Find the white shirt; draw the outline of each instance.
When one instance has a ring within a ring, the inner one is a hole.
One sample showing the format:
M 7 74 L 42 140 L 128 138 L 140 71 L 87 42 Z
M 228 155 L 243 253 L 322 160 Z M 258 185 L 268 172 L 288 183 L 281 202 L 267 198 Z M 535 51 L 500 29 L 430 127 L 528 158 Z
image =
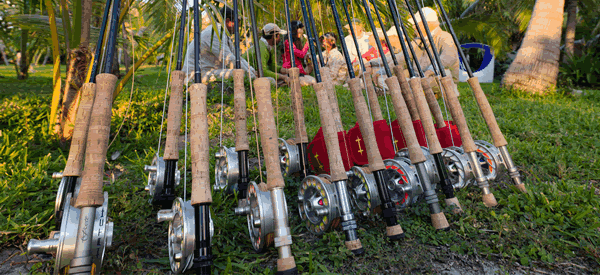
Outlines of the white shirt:
M 345 37 L 345 40 L 349 53 L 350 60 L 354 63 L 355 59 L 359 58 L 370 49 L 369 40 L 370 33 L 364 32 L 363 31 L 363 35 L 361 37 L 357 37 L 357 40 L 360 51 L 360 54 L 357 53 L 355 43 L 354 45 L 354 40 L 351 35 Z

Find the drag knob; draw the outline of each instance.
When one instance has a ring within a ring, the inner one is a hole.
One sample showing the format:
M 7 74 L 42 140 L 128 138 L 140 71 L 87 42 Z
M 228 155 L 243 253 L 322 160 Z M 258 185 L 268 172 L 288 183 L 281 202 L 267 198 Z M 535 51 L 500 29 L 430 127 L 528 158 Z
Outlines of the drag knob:
M 157 220 L 158 222 L 171 221 L 173 220 L 175 213 L 170 209 L 166 209 L 164 210 L 159 210 L 157 214 Z

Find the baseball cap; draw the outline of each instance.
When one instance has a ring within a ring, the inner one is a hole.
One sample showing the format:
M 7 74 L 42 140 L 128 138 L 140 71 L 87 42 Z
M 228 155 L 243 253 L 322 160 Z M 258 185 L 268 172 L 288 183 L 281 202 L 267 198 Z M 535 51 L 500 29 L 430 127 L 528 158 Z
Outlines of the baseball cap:
M 276 33 L 283 35 L 287 34 L 287 31 L 281 29 L 275 24 L 273 23 L 269 23 L 265 25 L 262 30 L 265 35 L 269 35 L 278 34 Z
M 361 20 L 357 18 L 353 18 L 351 21 L 353 25 L 362 24 Z M 349 29 L 350 28 L 349 24 L 347 24 L 343 27 L 347 29 Z
M 428 22 L 438 22 L 438 19 L 436 11 L 428 7 L 426 7 L 422 9 L 423 13 L 425 16 L 425 20 Z M 420 14 L 419 12 L 415 13 L 415 17 L 418 23 L 422 22 L 422 20 Z M 411 16 L 408 20 L 413 26 L 415 23 Z

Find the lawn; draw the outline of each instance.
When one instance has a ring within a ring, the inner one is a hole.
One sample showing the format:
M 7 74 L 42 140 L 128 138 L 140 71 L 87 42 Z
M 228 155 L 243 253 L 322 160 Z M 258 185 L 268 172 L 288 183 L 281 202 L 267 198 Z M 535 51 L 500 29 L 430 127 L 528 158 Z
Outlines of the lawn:
M 466 213 L 459 216 L 445 212 L 452 227 L 448 232 L 437 232 L 430 226 L 428 207 L 422 203 L 400 214 L 401 225 L 406 232 L 406 239 L 399 243 L 389 243 L 384 236 L 385 228 L 381 218 L 358 218 L 359 234 L 367 254 L 356 258 L 344 247 L 344 233 L 338 230 L 319 237 L 308 232 L 298 216 L 296 201 L 298 179 L 286 178 L 286 193 L 294 242 L 292 248 L 299 271 L 314 273 L 438 273 L 445 270 L 482 273 L 486 265 L 499 272 L 600 273 L 600 100 L 600 90 L 588 90 L 576 97 L 558 92 L 541 97 L 500 89 L 497 84 L 482 84 L 508 143 L 514 160 L 521 170 L 528 192 L 520 195 L 511 186 L 505 171 L 491 186 L 500 205 L 491 210 L 481 203 L 479 187 L 456 191 Z M 156 211 L 148 203 L 149 196 L 144 189 L 147 179 L 142 167 L 149 164 L 157 150 L 167 75 L 164 68 L 147 66 L 138 71 L 134 88 L 129 83 L 114 103 L 107 163 L 105 167 L 105 191 L 109 192 L 109 216 L 115 223 L 113 246 L 106 252 L 103 272 L 107 274 L 162 274 L 170 271 L 166 242 L 167 225 L 156 223 Z M 23 250 L 31 238 L 45 239 L 54 228 L 53 209 L 58 181 L 51 179 L 52 172 L 63 170 L 68 154 L 68 146 L 63 146 L 47 131 L 52 87 L 51 66 L 42 66 L 26 81 L 16 81 L 13 67 L 0 66 L 0 250 L 19 248 Z M 212 208 L 215 225 L 213 251 L 216 257 L 213 271 L 220 273 L 254 273 L 273 274 L 277 253 L 273 247 L 262 254 L 253 253 L 246 228 L 246 218 L 235 216 L 233 209 L 238 200 L 233 196 L 214 191 Z M 209 90 L 209 129 L 212 156 L 220 144 L 234 146 L 234 138 L 232 82 L 225 81 L 225 85 L 213 84 Z M 461 103 L 474 138 L 492 141 L 467 83 L 460 83 Z M 294 133 L 289 90 L 284 88 L 272 94 L 280 138 L 292 138 Z M 309 137 L 314 136 L 320 126 L 316 96 L 311 88 L 303 88 L 306 123 Z M 347 130 L 356 122 L 350 91 L 337 87 L 343 123 Z M 42 258 L 32 265 L 32 272 L 45 274 L 53 268 L 52 258 Z M 254 119 L 250 115 L 248 122 L 252 158 L 257 158 Z M 253 180 L 259 181 L 261 173 L 255 169 L 251 174 Z M 190 158 L 188 154 L 186 177 L 190 179 Z M 223 111 L 222 141 L 220 135 L 221 107 Z M 247 93 L 248 107 L 252 111 L 252 101 Z M 0 266 L 12 260 L 0 258 Z M 382 96 L 380 102 L 385 113 L 385 102 Z M 187 198 L 192 187 L 187 183 Z M 178 167 L 185 166 L 182 156 Z M 183 183 L 177 193 L 183 194 Z

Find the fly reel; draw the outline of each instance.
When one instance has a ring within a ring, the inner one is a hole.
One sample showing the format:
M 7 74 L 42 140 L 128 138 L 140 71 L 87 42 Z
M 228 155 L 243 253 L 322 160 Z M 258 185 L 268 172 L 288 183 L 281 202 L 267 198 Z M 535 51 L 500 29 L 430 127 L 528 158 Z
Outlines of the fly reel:
M 77 234 L 80 216 L 80 209 L 72 206 L 68 203 L 65 203 L 61 222 L 61 230 L 52 232 L 50 238 L 46 240 L 31 239 L 28 244 L 27 249 L 28 254 L 36 253 L 56 253 L 56 257 L 54 270 L 54 274 L 57 275 L 63 267 L 68 266 L 73 258 L 75 253 Z M 99 270 L 102 265 L 105 250 L 113 245 L 112 244 L 114 222 L 108 222 L 107 210 L 108 204 L 108 193 L 104 191 L 104 201 L 103 205 L 97 208 L 93 225 L 91 253 L 93 265 Z M 68 193 L 65 198 L 65 202 L 71 201 L 72 194 Z
M 314 234 L 320 235 L 339 225 L 340 221 L 340 213 L 341 209 L 339 205 L 339 200 L 336 187 L 331 183 L 331 179 L 329 175 L 323 175 L 317 176 L 311 175 L 304 178 L 298 192 L 298 206 L 301 219 L 306 222 L 306 227 Z
M 173 202 L 172 209 L 160 210 L 157 215 L 158 222 L 169 221 L 168 238 L 168 247 L 171 270 L 176 274 L 183 274 L 193 265 L 195 242 L 195 226 L 194 210 L 190 200 L 186 201 L 178 197 Z M 212 217 L 210 217 L 210 231 L 211 239 L 214 234 L 214 226 Z
M 448 169 L 450 179 L 452 183 L 453 187 L 459 189 L 464 188 L 472 182 L 473 178 L 473 172 L 472 167 L 467 156 L 464 152 L 462 148 L 453 146 L 443 149 L 442 156 L 444 158 L 444 162 Z
M 422 197 L 423 193 L 423 189 L 415 168 L 410 163 L 409 159 L 400 157 L 400 158 L 384 160 L 384 163 L 387 169 L 387 174 L 389 177 L 387 184 L 392 201 L 395 202 L 399 209 L 403 209 L 418 202 Z
M 438 173 L 434 158 L 427 147 L 421 146 L 421 149 L 426 159 L 424 163 L 427 174 L 432 185 L 434 185 L 439 182 L 440 182 L 440 177 Z M 399 150 L 396 154 L 396 158 L 398 157 L 409 158 L 409 155 L 408 148 L 404 148 Z
M 153 158 L 151 166 L 146 165 L 144 168 L 144 171 L 149 173 L 147 183 L 149 183 L 145 186 L 145 190 L 150 192 L 151 197 L 150 202 L 157 200 L 163 194 L 163 190 L 165 185 L 166 177 L 166 167 L 165 162 L 163 158 L 157 155 Z M 179 185 L 181 176 L 180 172 L 177 168 L 177 164 L 176 163 L 175 174 L 175 187 Z
M 70 200 L 66 199 L 67 195 L 71 194 L 73 202 L 76 199 L 78 194 L 82 179 L 81 177 L 78 177 L 76 181 L 74 191 L 72 195 L 69 189 L 73 187 L 68 186 L 69 177 L 63 177 L 61 173 L 54 173 L 52 177 L 55 178 L 61 178 L 61 180 L 57 192 L 57 196 L 55 202 L 55 207 L 54 212 L 58 230 L 62 224 L 63 211 L 65 210 L 65 204 L 70 204 Z
M 213 189 L 216 190 L 224 190 L 224 189 L 228 192 L 233 192 L 233 190 L 237 189 L 237 185 L 239 176 L 239 166 L 238 155 L 234 147 L 228 147 L 222 146 L 215 154 L 216 161 L 215 166 L 215 183 Z
M 287 141 L 279 137 L 279 150 L 281 170 L 284 177 L 291 176 L 293 174 L 301 171 L 300 156 L 298 148 L 295 144 L 291 139 Z
M 473 142 L 477 145 L 477 155 L 481 164 L 481 167 L 488 181 L 495 180 L 498 174 L 500 168 L 505 165 L 501 154 L 499 149 L 495 146 L 488 142 L 483 140 L 477 140 Z
M 365 216 L 370 215 L 381 203 L 375 179 L 371 172 L 366 168 L 357 166 L 353 166 L 347 173 L 348 177 L 347 185 L 349 194 L 356 208 Z
M 275 228 L 273 211 L 272 206 L 270 192 L 266 190 L 266 184 L 262 183 L 259 185 L 254 182 L 250 182 L 247 191 L 247 204 L 234 210 L 237 215 L 247 215 L 247 224 L 252 245 L 256 252 L 261 252 L 274 243 L 274 228 Z M 287 205 L 284 200 L 284 204 L 287 210 Z

